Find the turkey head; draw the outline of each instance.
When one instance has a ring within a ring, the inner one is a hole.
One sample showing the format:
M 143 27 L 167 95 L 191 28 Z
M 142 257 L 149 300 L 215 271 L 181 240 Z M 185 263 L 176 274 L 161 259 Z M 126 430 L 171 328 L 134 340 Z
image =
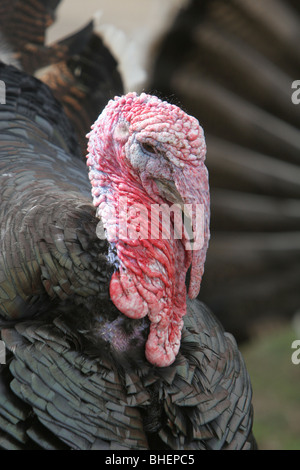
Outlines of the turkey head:
M 209 238 L 209 193 L 208 174 L 205 165 L 206 146 L 203 131 L 196 119 L 188 115 L 178 107 L 146 94 L 131 93 L 111 100 L 95 122 L 89 135 L 87 163 L 92 187 L 93 201 L 104 228 L 105 235 L 110 245 L 109 258 L 116 268 L 110 282 L 110 296 L 116 307 L 125 315 L 136 320 L 148 315 L 150 327 L 145 353 L 148 361 L 156 366 L 163 367 L 172 364 L 179 350 L 184 315 L 186 311 L 186 274 L 191 265 L 190 283 L 188 293 L 190 298 L 195 298 L 199 292 Z M 190 234 L 182 220 L 188 217 L 190 221 Z

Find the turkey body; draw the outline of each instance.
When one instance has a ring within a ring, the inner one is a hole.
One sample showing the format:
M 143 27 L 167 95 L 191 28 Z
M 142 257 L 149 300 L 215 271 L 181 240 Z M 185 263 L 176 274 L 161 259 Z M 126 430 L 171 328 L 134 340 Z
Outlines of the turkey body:
M 49 88 L 38 80 L 12 67 L 1 64 L 1 79 L 6 83 L 6 104 L 0 106 L 0 167 L 1 189 L 0 223 L 1 235 L 0 274 L 0 300 L 1 336 L 7 350 L 7 362 L 0 366 L 0 449 L 245 449 L 256 448 L 252 430 L 251 384 L 242 358 L 232 336 L 224 332 L 220 324 L 201 302 L 188 300 L 182 333 L 180 349 L 174 362 L 167 367 L 157 367 L 145 359 L 145 345 L 150 326 L 148 317 L 132 319 L 120 312 L 111 300 L 109 286 L 112 275 L 116 270 L 116 262 L 107 240 L 98 238 L 96 233 L 99 220 L 91 200 L 89 180 L 86 167 L 79 158 L 80 152 L 73 130 L 60 105 L 53 97 Z

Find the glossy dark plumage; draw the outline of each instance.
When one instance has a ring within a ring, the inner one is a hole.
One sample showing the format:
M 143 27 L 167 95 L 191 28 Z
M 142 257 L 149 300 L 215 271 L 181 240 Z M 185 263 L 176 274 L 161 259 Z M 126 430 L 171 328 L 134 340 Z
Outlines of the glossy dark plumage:
M 17 69 L 0 64 L 0 77 L 7 85 L 6 105 L 0 106 L 0 170 L 1 186 L 0 227 L 1 232 L 0 291 L 1 336 L 7 347 L 7 363 L 0 366 L 0 449 L 247 449 L 256 447 L 252 432 L 251 384 L 242 358 L 232 336 L 224 332 L 220 324 L 202 303 L 189 300 L 180 352 L 174 364 L 166 368 L 155 368 L 144 359 L 144 344 L 148 329 L 147 320 L 132 320 L 119 313 L 108 297 L 108 284 L 113 268 L 107 258 L 107 242 L 96 237 L 97 218 L 92 204 L 86 166 L 80 159 L 81 153 L 78 138 L 60 105 L 46 85 Z
M 38 319 L 22 323 L 11 329 L 3 331 L 3 337 L 8 347 L 14 351 L 9 367 L 1 371 L 1 394 L 0 447 L 12 449 L 36 448 L 53 449 L 187 449 L 250 449 L 256 446 L 251 430 L 252 424 L 250 381 L 242 359 L 232 336 L 224 333 L 219 324 L 203 304 L 192 302 L 186 317 L 181 351 L 173 366 L 160 369 L 154 368 L 141 359 L 126 363 L 124 359 L 117 362 L 113 353 L 86 353 L 85 335 L 75 330 L 60 316 L 52 320 Z

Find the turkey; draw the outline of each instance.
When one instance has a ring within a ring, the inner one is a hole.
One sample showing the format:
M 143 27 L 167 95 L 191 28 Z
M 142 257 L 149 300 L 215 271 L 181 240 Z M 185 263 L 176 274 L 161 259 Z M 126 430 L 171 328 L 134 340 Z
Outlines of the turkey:
M 300 19 L 299 2 L 292 0 L 266 0 L 262 1 L 240 0 L 190 0 L 178 15 L 173 25 L 156 47 L 149 88 L 154 91 L 158 90 L 165 99 L 175 95 L 186 111 L 197 117 L 205 129 L 208 152 L 207 161 L 210 177 L 212 217 L 211 224 L 212 237 L 206 263 L 206 273 L 201 290 L 201 297 L 239 341 L 249 339 L 263 324 L 291 318 L 299 307 L 299 256 L 300 252 L 299 237 L 299 152 L 300 144 L 299 121 L 299 105 L 294 104 L 291 98 L 297 91 L 291 86 L 299 77 L 299 49 L 294 45 L 299 43 Z
M 6 364 L 0 365 L 0 449 L 145 449 L 254 449 L 251 383 L 243 359 L 232 335 L 226 332 L 206 306 L 195 298 L 199 292 L 209 238 L 209 191 L 207 170 L 204 164 L 206 149 L 203 131 L 196 120 L 177 107 L 151 95 L 131 93 L 109 100 L 89 132 L 87 167 L 81 158 L 82 154 L 78 137 L 62 107 L 46 84 L 17 68 L 1 63 L 0 78 L 6 85 L 6 103 L 0 106 L 0 174 L 1 182 L 0 231 L 0 302 L 1 336 L 6 348 Z M 150 232 L 146 214 L 152 208 L 171 217 L 170 232 L 166 236 L 163 221 L 155 217 L 156 237 Z M 188 214 L 187 229 L 177 214 L 169 211 L 174 204 Z M 203 217 L 197 218 L 197 206 L 203 207 Z

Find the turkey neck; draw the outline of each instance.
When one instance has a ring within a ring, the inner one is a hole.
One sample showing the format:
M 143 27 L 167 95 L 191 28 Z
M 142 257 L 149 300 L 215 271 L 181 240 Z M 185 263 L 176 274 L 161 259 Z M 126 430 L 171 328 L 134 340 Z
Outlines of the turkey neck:
M 123 169 L 124 176 L 106 160 L 103 164 L 103 169 L 97 171 L 97 185 L 93 185 L 94 204 L 97 205 L 97 214 L 103 224 L 110 247 L 109 253 L 116 253 L 115 266 L 117 270 L 113 273 L 110 283 L 110 296 L 116 307 L 125 315 L 133 319 L 139 319 L 148 315 L 150 322 L 150 332 L 146 346 L 146 356 L 154 365 L 158 360 L 161 367 L 161 348 L 164 348 L 166 363 L 173 362 L 179 349 L 180 343 L 180 334 L 183 323 L 182 318 L 186 311 L 186 294 L 185 279 L 187 270 L 190 263 L 190 258 L 185 251 L 181 240 L 174 239 L 173 226 L 171 221 L 170 236 L 165 239 L 162 236 L 163 226 L 157 217 L 159 210 L 164 211 L 164 205 L 158 206 L 137 182 L 133 180 L 132 176 Z M 157 239 L 150 236 L 154 229 L 158 235 Z

